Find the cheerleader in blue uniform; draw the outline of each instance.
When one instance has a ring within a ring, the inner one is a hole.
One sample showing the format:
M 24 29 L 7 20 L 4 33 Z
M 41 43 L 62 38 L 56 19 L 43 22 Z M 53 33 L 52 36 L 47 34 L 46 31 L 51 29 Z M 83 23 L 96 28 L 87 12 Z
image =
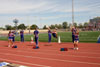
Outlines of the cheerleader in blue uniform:
M 24 31 L 22 29 L 20 32 L 20 38 L 21 42 L 24 42 Z
M 74 49 L 76 50 L 80 49 L 78 48 L 79 38 L 79 31 L 76 31 L 75 35 L 73 36 L 75 37 L 74 42 Z
M 8 40 L 9 44 L 8 47 L 12 47 L 14 45 L 13 41 L 14 33 L 11 31 L 9 31 L 8 36 Z
M 36 45 L 38 48 L 38 44 L 39 32 L 37 29 L 37 27 L 34 32 L 35 40 Z
M 12 32 L 14 35 L 12 38 L 13 38 L 13 42 L 15 42 L 15 35 L 15 31 L 12 31 Z
M 52 33 L 50 28 L 48 28 L 48 42 L 51 43 L 51 41 Z
M 72 32 L 72 42 L 74 43 L 75 36 L 76 30 L 77 29 L 73 27 L 71 30 Z
M 52 35 L 54 38 L 58 38 L 57 33 L 57 29 L 55 28 L 52 33 Z

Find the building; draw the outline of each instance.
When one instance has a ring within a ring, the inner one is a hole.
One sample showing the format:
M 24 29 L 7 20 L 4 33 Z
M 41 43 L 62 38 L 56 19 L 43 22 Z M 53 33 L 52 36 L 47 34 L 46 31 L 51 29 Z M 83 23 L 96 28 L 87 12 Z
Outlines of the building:
M 90 19 L 88 26 L 88 30 L 100 30 L 100 17 L 95 17 L 97 18 Z

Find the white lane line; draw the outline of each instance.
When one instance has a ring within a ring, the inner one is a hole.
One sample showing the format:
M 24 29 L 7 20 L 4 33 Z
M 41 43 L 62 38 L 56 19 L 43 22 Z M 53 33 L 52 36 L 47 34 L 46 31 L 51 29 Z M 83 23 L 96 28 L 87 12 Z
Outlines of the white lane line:
M 65 60 L 58 59 L 48 58 L 37 57 L 33 56 L 35 57 L 31 56 L 20 55 L 7 53 L 5 54 L 6 53 L 2 53 L 0 54 L 6 55 L 10 55 L 22 57 L 31 58 L 35 58 L 45 60 L 50 60 L 54 61 L 67 62 L 76 63 L 87 64 L 96 65 L 100 65 L 100 63 L 95 63 L 87 62 L 77 61 Z
M 98 52 L 95 53 L 91 51 L 92 52 L 85 52 L 81 51 L 83 52 L 79 51 L 75 51 L 71 52 L 73 51 L 67 51 L 69 52 L 76 53 L 74 52 L 79 53 L 83 53 L 94 54 L 100 54 L 99 52 L 97 53 Z M 60 51 L 60 49 L 58 50 L 49 50 L 51 49 L 45 50 L 43 49 L 41 50 L 46 52 L 47 51 L 54 51 L 57 52 L 55 51 Z M 27 48 L 27 50 L 31 50 L 29 49 Z M 22 50 L 22 49 L 21 48 L 21 50 Z
M 96 53 L 90 52 L 81 52 L 77 51 L 71 52 L 73 51 L 69 51 L 68 52 L 75 53 L 79 53 L 83 54 L 81 53 L 86 54 L 86 53 L 89 54 L 99 54 L 100 56 L 100 53 Z M 45 52 L 48 51 L 55 51 L 55 50 L 44 50 Z M 9 50 L 7 49 L 0 49 L 1 50 Z M 57 49 L 56 52 L 57 51 L 58 51 Z M 25 51 L 26 51 L 26 50 L 25 49 Z M 60 51 L 61 50 L 59 50 L 59 51 Z
M 37 64 L 30 63 L 19 61 L 18 61 L 14 60 L 16 61 L 7 59 L 1 58 L 0 59 L 1 60 L 11 62 L 13 62 L 18 63 L 31 65 L 41 67 L 50 67 L 52 66 L 48 66 Z
M 77 51 L 73 51 L 73 52 L 71 51 L 67 51 L 70 52 L 75 53 L 75 52 L 78 53 L 83 53 L 94 54 L 100 54 L 98 51 L 98 53 L 90 52 L 85 52 L 81 51 L 83 52 Z M 49 51 L 56 51 L 54 52 L 59 51 L 60 51 L 60 49 L 58 50 L 51 50 L 47 49 L 49 50 L 43 50 L 43 49 L 40 51 L 46 51 L 44 52 Z M 29 48 L 28 50 L 30 50 Z
M 46 48 L 42 49 L 42 50 L 47 51 L 59 51 L 57 49 L 53 49 L 43 50 Z M 100 50 L 93 50 L 95 51 L 100 51 Z M 88 53 L 94 53 L 92 51 Z M 28 47 L 27 50 L 30 50 Z M 59 49 L 60 51 L 60 46 Z M 79 52 L 81 51 L 76 51 Z M 88 49 L 87 51 L 89 51 Z M 70 50 L 69 52 L 71 52 Z M 85 49 L 85 51 L 86 51 L 86 50 Z M 82 52 L 83 52 L 83 51 L 82 50 Z M 98 53 L 99 53 L 100 52 L 98 52 Z
M 90 51 L 88 50 L 95 51 L 100 51 L 99 49 L 95 50 L 97 49 L 91 49 L 85 48 L 86 49 L 83 51 Z M 61 48 L 62 47 L 58 47 L 56 48 L 51 48 L 51 50 L 57 50 L 57 48 Z M 63 46 L 70 49 L 71 48 L 73 47 L 71 47 Z M 79 49 L 85 49 L 83 48 L 81 48 Z M 49 50 L 49 49 L 48 48 L 48 50 Z
M 75 53 L 82 53 L 93 54 L 99 54 L 100 56 L 100 53 L 96 53 L 90 52 L 81 52 L 77 51 L 79 52 L 76 51 Z
M 67 56 L 72 57 L 76 57 L 89 58 L 100 59 L 100 57 L 94 57 L 84 56 L 80 56 L 72 55 L 68 55 L 56 54 L 47 53 L 41 52 L 34 52 L 22 51 L 18 50 L 15 52 L 21 52 L 28 53 L 32 53 L 43 54 L 50 55 L 54 55 L 58 56 L 56 55 L 63 56 Z M 13 50 L 1 49 L 0 50 L 4 50 L 11 51 Z

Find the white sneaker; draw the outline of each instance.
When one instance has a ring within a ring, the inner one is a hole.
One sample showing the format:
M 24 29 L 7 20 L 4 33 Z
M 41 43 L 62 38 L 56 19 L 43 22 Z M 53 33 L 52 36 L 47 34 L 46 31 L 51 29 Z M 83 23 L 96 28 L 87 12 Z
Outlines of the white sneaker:
M 77 51 L 79 48 L 76 48 Z
M 10 45 L 7 46 L 10 47 Z

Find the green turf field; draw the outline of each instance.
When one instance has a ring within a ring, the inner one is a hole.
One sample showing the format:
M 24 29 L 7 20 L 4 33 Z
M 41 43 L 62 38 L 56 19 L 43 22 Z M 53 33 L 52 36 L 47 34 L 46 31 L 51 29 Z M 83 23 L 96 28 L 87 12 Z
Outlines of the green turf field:
M 80 42 L 97 42 L 97 39 L 100 34 L 100 32 L 80 32 L 79 34 L 79 38 Z M 71 32 L 58 32 L 58 36 L 62 37 L 61 38 L 61 42 L 72 42 L 72 36 Z M 48 34 L 46 33 L 42 33 L 40 34 L 39 35 L 39 41 L 42 42 L 48 42 Z M 34 36 L 32 35 L 25 35 L 25 41 L 30 41 L 31 40 L 31 36 Z M 7 37 L 2 37 L 1 35 L 0 40 L 7 40 Z M 18 41 L 20 40 L 20 37 L 18 36 L 17 35 L 15 40 Z M 57 40 L 56 39 L 52 37 L 52 42 L 57 42 Z

